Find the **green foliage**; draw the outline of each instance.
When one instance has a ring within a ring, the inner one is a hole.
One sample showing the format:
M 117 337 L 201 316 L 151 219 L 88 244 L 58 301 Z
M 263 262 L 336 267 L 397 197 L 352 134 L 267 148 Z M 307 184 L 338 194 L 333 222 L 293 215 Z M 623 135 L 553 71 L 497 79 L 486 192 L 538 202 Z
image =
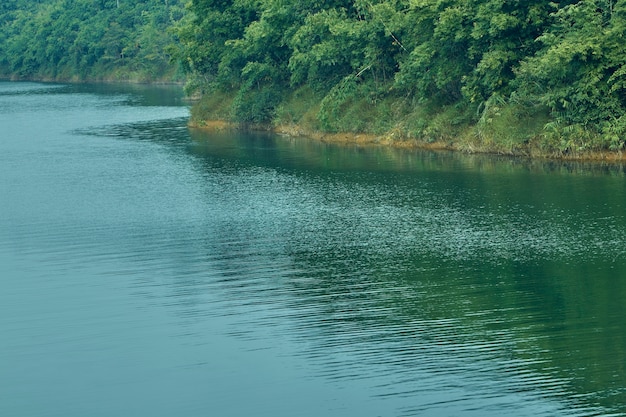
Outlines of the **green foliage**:
M 232 110 L 234 119 L 240 123 L 249 124 L 267 123 L 273 119 L 275 108 L 280 102 L 282 98 L 281 83 L 277 80 L 279 77 L 279 73 L 270 63 L 248 62 L 241 71 L 242 83 L 235 98 Z
M 507 154 L 523 153 L 528 148 L 528 144 L 542 137 L 544 125 L 547 121 L 548 110 L 544 107 L 533 105 L 533 103 L 524 100 L 513 94 L 509 100 L 495 93 L 489 99 L 485 101 L 479 109 L 480 116 L 476 124 L 475 132 L 479 142 L 476 146 Z
M 581 125 L 584 129 L 598 132 L 602 130 L 616 130 L 606 127 L 617 121 L 625 111 L 624 66 L 626 51 L 623 47 L 623 37 L 626 31 L 625 1 L 582 1 L 560 8 L 553 13 L 555 24 L 538 39 L 544 47 L 521 64 L 517 72 L 516 87 L 522 93 L 534 98 L 551 109 L 556 123 L 560 126 L 567 126 L 569 130 L 577 130 L 569 127 Z
M 17 0 L 5 1 L 0 11 L 0 46 L 0 74 L 15 78 L 62 79 L 85 80 L 111 79 L 144 81 L 157 80 L 170 80 L 175 76 L 177 66 L 171 63 L 171 45 L 176 41 L 168 30 L 183 18 L 185 12 L 181 0 L 130 0 L 110 1 L 76 0 L 42 0 L 37 2 Z
M 302 120 L 330 131 L 399 131 L 408 136 L 440 141 L 460 133 L 472 148 L 493 148 L 512 153 L 534 144 L 549 152 L 562 153 L 608 149 L 620 151 L 626 147 L 626 56 L 626 0 L 574 0 L 555 2 L 536 0 L 304 0 L 191 0 L 185 9 L 179 0 L 42 0 L 38 2 L 6 0 L 0 8 L 0 71 L 16 77 L 154 79 L 173 72 L 168 60 L 175 59 L 188 76 L 187 92 L 232 97 L 225 106 L 230 119 L 246 124 Z M 306 91 L 310 110 L 291 110 L 298 92 Z
M 291 126 L 296 125 L 303 129 L 308 131 L 321 130 L 317 117 L 320 99 L 310 87 L 306 85 L 290 91 L 286 93 L 285 97 L 277 107 L 275 112 L 275 116 L 273 121 L 275 125 Z
M 357 79 L 352 75 L 346 77 L 334 86 L 321 102 L 320 110 L 318 115 L 322 128 L 329 131 L 349 130 L 353 131 L 363 127 L 357 124 L 363 123 L 363 115 L 359 115 L 356 120 L 352 120 L 352 125 L 345 129 L 345 123 L 340 123 L 343 115 L 346 114 L 345 109 L 349 108 L 353 102 L 362 99 L 358 93 Z

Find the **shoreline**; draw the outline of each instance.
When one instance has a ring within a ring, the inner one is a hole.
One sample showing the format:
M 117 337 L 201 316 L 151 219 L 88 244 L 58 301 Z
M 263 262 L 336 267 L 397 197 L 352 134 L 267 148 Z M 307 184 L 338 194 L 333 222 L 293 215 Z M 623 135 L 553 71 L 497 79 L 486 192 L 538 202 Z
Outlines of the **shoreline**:
M 127 78 L 116 78 L 112 77 L 96 78 L 79 78 L 49 77 L 16 77 L 15 75 L 0 73 L 0 81 L 9 82 L 30 82 L 49 83 L 72 84 L 122 84 L 145 85 L 175 85 L 183 87 L 186 81 L 182 80 L 168 79 L 168 77 L 155 79 Z
M 583 151 L 561 154 L 554 153 L 550 154 L 544 153 L 528 144 L 525 148 L 519 151 L 505 151 L 484 146 L 476 147 L 465 146 L 451 141 L 424 141 L 417 139 L 403 137 L 393 132 L 381 134 L 342 132 L 333 133 L 306 129 L 298 125 L 243 125 L 223 120 L 206 120 L 199 123 L 188 123 L 190 128 L 211 132 L 242 131 L 250 131 L 269 132 L 279 135 L 295 138 L 301 137 L 315 140 L 325 143 L 347 145 L 370 146 L 391 147 L 401 149 L 416 149 L 438 151 L 450 151 L 469 154 L 477 154 L 550 161 L 577 162 L 620 164 L 626 162 L 626 153 L 621 151 Z

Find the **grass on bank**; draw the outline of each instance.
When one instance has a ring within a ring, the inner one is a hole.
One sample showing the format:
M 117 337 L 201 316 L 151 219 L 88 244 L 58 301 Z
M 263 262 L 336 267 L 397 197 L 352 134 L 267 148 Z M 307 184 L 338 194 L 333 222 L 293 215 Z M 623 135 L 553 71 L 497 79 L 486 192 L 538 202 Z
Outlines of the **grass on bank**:
M 223 121 L 234 128 L 273 130 L 289 134 L 330 138 L 340 136 L 344 142 L 357 137 L 367 137 L 369 142 L 389 145 L 453 149 L 471 153 L 492 153 L 506 155 L 568 159 L 592 159 L 621 160 L 624 147 L 623 132 L 598 131 L 579 125 L 566 125 L 550 114 L 547 108 L 519 101 L 494 98 L 473 110 L 459 104 L 447 105 L 415 102 L 409 98 L 390 95 L 381 96 L 365 91 L 350 91 L 342 95 L 340 91 L 321 96 L 305 86 L 286 94 L 278 104 L 273 106 L 266 121 L 239 117 L 242 100 L 250 99 L 246 109 L 269 109 L 265 102 L 254 103 L 268 98 L 261 95 L 238 98 L 233 92 L 215 91 L 203 95 L 192 107 L 190 125 L 198 127 L 224 127 Z

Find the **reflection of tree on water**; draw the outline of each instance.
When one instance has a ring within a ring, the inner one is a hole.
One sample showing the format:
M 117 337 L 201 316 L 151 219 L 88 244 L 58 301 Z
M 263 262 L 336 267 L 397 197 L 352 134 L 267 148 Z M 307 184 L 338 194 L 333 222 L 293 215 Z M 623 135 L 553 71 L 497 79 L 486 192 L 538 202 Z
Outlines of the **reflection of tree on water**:
M 323 254 L 295 255 L 295 265 L 302 270 L 310 270 L 321 264 L 335 264 L 337 269 L 296 281 L 293 285 L 301 300 L 307 300 L 318 307 L 322 319 L 309 319 L 306 324 L 307 332 L 316 327 L 320 333 L 314 340 L 321 344 L 310 351 L 351 349 L 355 351 L 363 350 L 358 363 L 344 364 L 346 374 L 355 366 L 371 365 L 401 375 L 404 386 L 419 385 L 420 370 L 437 366 L 444 372 L 473 371 L 503 377 L 501 389 L 507 390 L 532 391 L 538 390 L 566 401 L 575 397 L 580 409 L 601 405 L 622 412 L 624 379 L 623 366 L 625 360 L 622 316 L 625 308 L 620 304 L 620 292 L 589 291 L 589 284 L 601 287 L 615 278 L 615 270 L 600 271 L 590 279 L 584 270 L 554 274 L 553 265 L 537 266 L 533 263 L 495 264 L 491 262 L 446 260 L 430 255 L 418 255 L 409 260 L 376 259 L 372 262 L 357 258 L 356 264 L 348 265 L 343 257 L 334 250 Z M 517 380 L 518 385 L 507 384 L 504 374 Z
M 215 264 L 223 279 L 218 284 L 233 312 L 250 315 L 258 325 L 273 326 L 271 317 L 287 317 L 292 327 L 287 333 L 302 342 L 303 352 L 319 365 L 320 372 L 334 379 L 375 378 L 388 384 L 375 389 L 382 395 L 406 398 L 426 394 L 420 381 L 455 385 L 453 378 L 468 377 L 478 393 L 499 392 L 505 405 L 507 394 L 538 392 L 565 402 L 575 401 L 581 414 L 599 404 L 623 413 L 625 381 L 623 367 L 626 362 L 622 303 L 624 263 L 620 251 L 626 241 L 626 226 L 621 208 L 625 197 L 620 178 L 606 177 L 602 171 L 575 176 L 547 164 L 543 168 L 508 159 L 468 158 L 438 154 L 379 149 L 367 150 L 258 135 L 249 140 L 245 135 L 219 136 L 196 140 L 190 150 L 212 170 L 220 160 L 219 178 L 207 190 L 220 205 L 212 238 L 224 243 L 213 247 Z M 255 331 L 244 319 L 241 323 L 242 333 Z M 468 407 L 482 400 L 463 398 Z
M 385 146 L 346 144 L 331 144 L 302 137 L 287 137 L 261 132 L 206 132 L 200 129 L 190 129 L 191 137 L 196 146 L 194 152 L 200 153 L 206 156 L 239 158 L 252 164 L 296 168 L 360 172 L 390 172 L 396 175 L 400 172 L 417 173 L 424 171 L 477 174 L 481 173 L 499 175 L 517 175 L 529 173 L 540 175 L 549 174 L 563 175 L 576 174 L 584 177 L 609 175 L 623 177 L 626 170 L 624 164 L 567 161 L 533 160 L 503 156 L 472 154 L 463 154 L 456 152 L 401 149 Z

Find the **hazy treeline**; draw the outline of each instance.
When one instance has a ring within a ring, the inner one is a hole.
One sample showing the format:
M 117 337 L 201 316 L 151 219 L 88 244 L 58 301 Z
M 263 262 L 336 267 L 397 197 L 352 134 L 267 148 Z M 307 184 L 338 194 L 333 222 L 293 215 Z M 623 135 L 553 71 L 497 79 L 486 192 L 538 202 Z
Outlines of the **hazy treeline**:
M 565 152 L 589 149 L 619 149 L 624 148 L 626 92 L 626 0 L 592 0 L 549 2 L 541 0 L 233 0 L 193 0 L 190 7 L 194 18 L 180 28 L 182 47 L 179 58 L 194 77 L 193 88 L 205 91 L 237 91 L 230 110 L 233 117 L 242 122 L 260 122 L 310 119 L 325 130 L 398 130 L 405 134 L 437 139 L 471 125 L 473 138 L 482 142 L 501 141 L 500 147 L 514 148 L 533 140 L 541 147 Z M 310 100 L 305 109 L 297 110 L 297 101 Z
M 174 41 L 170 28 L 184 17 L 185 11 L 182 0 L 1 0 L 0 7 L 0 74 L 14 78 L 69 80 L 130 80 L 139 81 L 172 80 L 178 67 L 170 62 L 170 50 Z

